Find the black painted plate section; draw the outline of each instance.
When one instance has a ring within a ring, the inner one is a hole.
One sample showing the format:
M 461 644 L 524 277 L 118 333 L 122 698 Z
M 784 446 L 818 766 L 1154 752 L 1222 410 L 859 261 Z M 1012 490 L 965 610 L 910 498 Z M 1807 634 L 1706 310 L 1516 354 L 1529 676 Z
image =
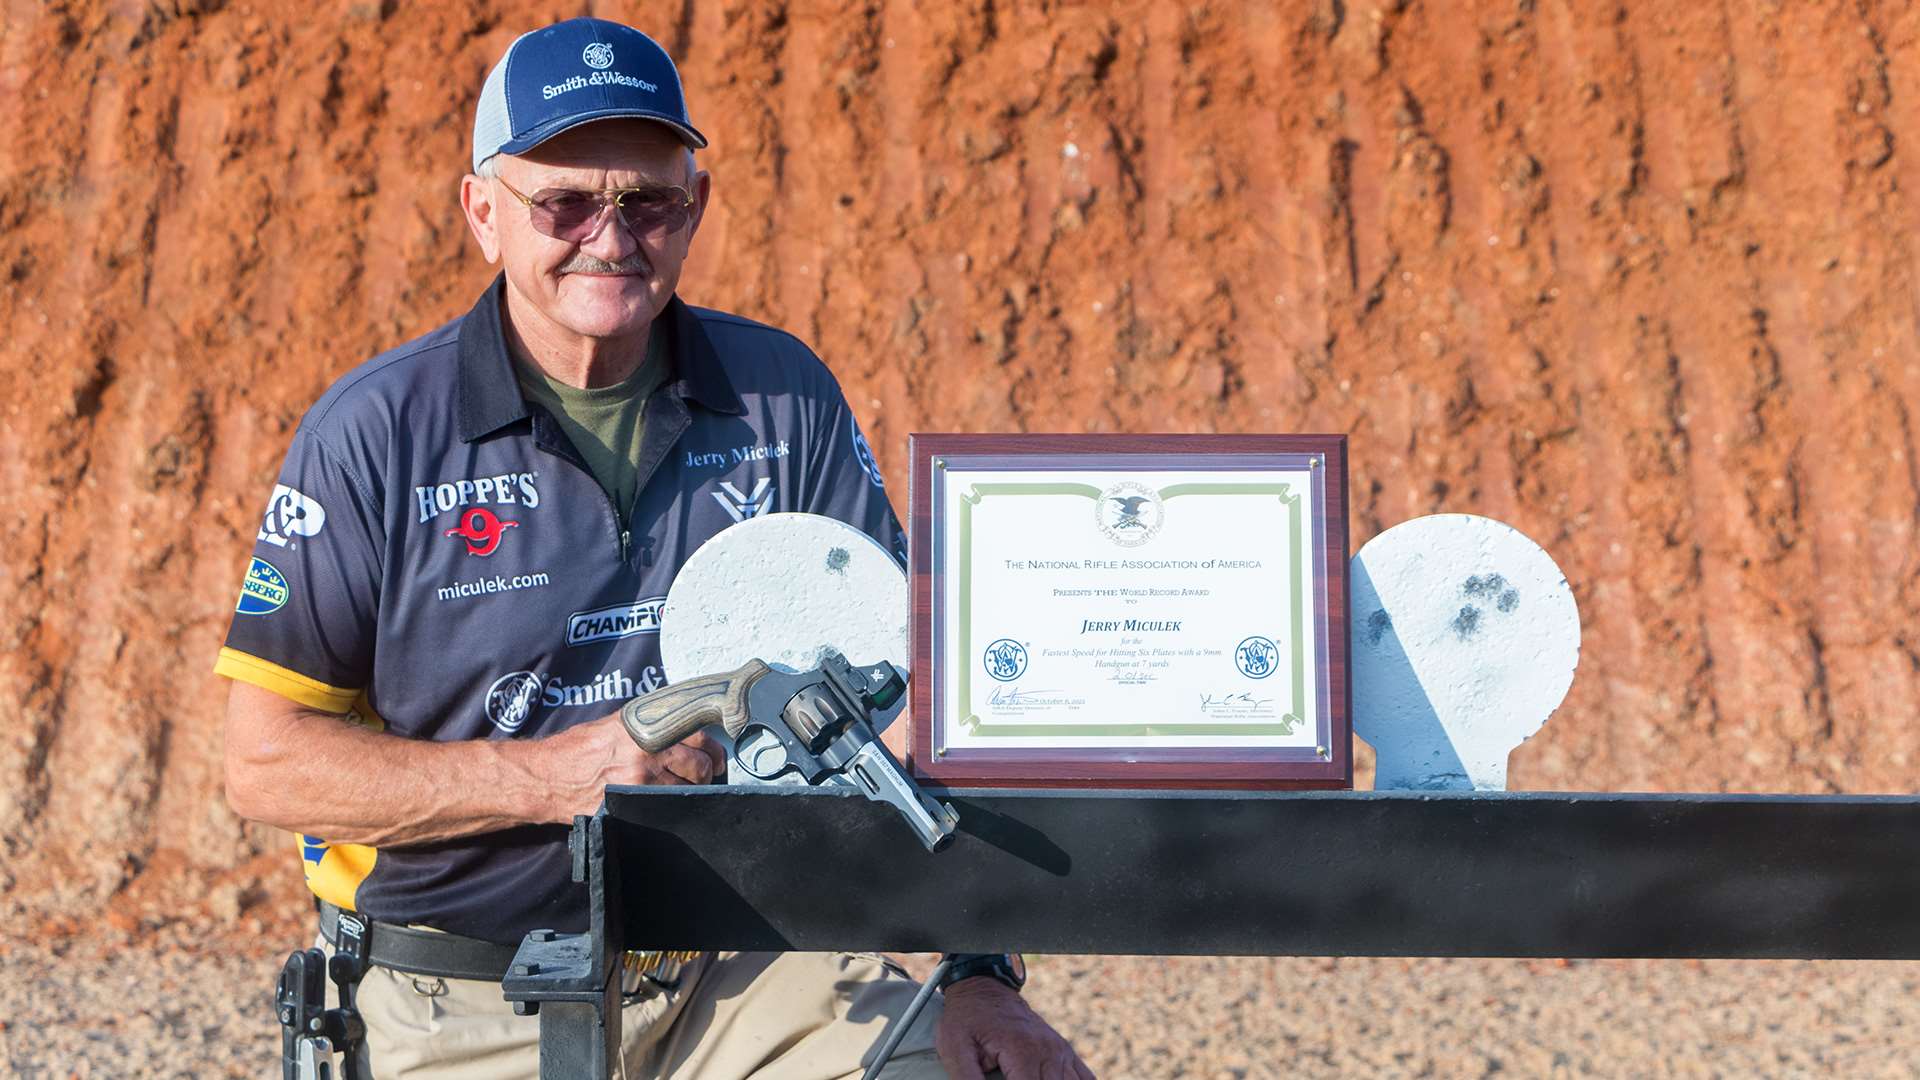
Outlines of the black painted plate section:
M 628 947 L 762 950 L 1001 951 L 1110 954 L 1920 958 L 1920 798 L 1518 793 L 1422 795 L 1362 792 L 1214 793 L 1210 792 L 949 791 L 962 825 L 953 847 L 927 854 L 893 811 L 845 789 L 610 788 L 605 851 L 620 862 Z

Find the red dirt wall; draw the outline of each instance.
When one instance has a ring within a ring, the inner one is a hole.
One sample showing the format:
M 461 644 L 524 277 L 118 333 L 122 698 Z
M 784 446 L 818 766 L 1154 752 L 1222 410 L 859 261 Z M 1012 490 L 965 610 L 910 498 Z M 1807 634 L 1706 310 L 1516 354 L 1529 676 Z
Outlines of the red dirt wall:
M 1576 586 L 1586 638 L 1570 701 L 1513 763 L 1517 788 L 1910 791 L 1920 750 L 1913 411 L 1920 400 L 1913 248 L 1920 208 L 1920 15 L 1907 3 L 1254 2 L 1073 4 L 968 0 L 681 3 L 586 5 L 655 33 L 681 60 L 718 194 L 682 294 L 786 326 L 812 342 L 842 378 L 900 498 L 910 430 L 1339 431 L 1352 433 L 1354 542 L 1413 515 L 1465 510 L 1511 522 L 1550 549 Z M 464 310 L 488 278 L 453 204 L 482 75 L 515 34 L 581 5 L 6 1 L 0 45 L 0 578 L 0 890 L 32 911 L 84 912 L 153 866 L 242 871 L 286 838 L 240 824 L 218 796 L 222 684 L 209 674 L 274 472 L 296 419 L 337 373 Z

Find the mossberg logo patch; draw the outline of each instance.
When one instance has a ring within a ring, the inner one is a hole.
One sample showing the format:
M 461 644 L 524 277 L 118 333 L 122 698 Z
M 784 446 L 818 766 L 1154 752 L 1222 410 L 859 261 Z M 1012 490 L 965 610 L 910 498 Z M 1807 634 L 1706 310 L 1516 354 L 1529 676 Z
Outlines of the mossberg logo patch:
M 611 606 L 572 614 L 568 620 L 567 645 L 575 646 L 597 641 L 624 638 L 640 634 L 659 632 L 661 614 L 666 597 L 652 597 L 629 604 Z

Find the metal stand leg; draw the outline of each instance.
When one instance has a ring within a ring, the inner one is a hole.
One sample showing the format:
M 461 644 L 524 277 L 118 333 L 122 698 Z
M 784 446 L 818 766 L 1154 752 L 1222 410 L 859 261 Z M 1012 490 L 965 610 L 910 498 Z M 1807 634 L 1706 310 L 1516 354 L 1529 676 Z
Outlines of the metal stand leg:
M 518 1015 L 540 1015 L 541 1080 L 608 1080 L 616 1075 L 621 1044 L 623 927 L 608 920 L 608 911 L 621 911 L 620 868 L 606 862 L 601 819 L 578 817 L 570 843 L 574 856 L 573 879 L 589 887 L 591 928 L 585 933 L 560 934 L 548 929 L 530 931 L 523 940 L 501 988 Z
M 872 1065 L 863 1074 L 862 1080 L 877 1080 L 882 1070 L 890 1060 L 906 1033 L 930 999 L 954 961 L 949 957 L 943 957 L 931 973 L 880 1048 Z
M 502 986 L 517 1013 L 539 1015 L 541 1080 L 598 1080 L 616 1075 L 622 1024 L 620 969 L 617 964 L 601 971 L 594 960 L 590 934 L 561 935 L 542 930 L 527 935 Z
M 581 1003 L 548 1003 L 540 1008 L 540 1075 L 543 1080 L 586 1077 L 594 1078 L 615 1076 L 619 1060 L 620 1010 L 616 1000 L 610 1006 Z M 611 1016 L 611 1024 L 602 1018 Z

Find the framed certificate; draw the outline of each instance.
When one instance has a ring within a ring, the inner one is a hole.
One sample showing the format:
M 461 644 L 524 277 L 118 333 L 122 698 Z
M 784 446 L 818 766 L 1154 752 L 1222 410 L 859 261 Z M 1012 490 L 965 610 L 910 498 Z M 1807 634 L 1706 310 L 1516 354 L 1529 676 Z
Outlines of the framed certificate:
M 1351 786 L 1351 742 L 1348 655 L 1345 437 L 1337 435 L 917 435 L 912 436 L 911 536 L 913 707 L 910 766 L 917 777 L 952 786 L 1276 788 Z

